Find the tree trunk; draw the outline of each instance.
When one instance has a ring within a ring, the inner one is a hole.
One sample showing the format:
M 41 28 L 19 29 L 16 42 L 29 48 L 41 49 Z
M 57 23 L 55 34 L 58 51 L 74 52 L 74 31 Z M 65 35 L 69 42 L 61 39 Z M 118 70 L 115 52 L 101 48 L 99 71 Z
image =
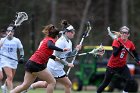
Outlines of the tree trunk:
M 125 24 L 127 27 L 128 23 L 128 0 L 122 0 L 122 23 L 123 27 Z
M 75 44 L 79 44 L 77 43 L 81 41 L 79 40 L 82 38 L 80 38 L 83 33 L 84 24 L 88 13 L 89 5 L 90 7 L 91 0 L 87 0 L 84 11 L 83 10 L 83 15 L 80 26 L 78 33 L 77 34 L 76 32 L 77 36 Z

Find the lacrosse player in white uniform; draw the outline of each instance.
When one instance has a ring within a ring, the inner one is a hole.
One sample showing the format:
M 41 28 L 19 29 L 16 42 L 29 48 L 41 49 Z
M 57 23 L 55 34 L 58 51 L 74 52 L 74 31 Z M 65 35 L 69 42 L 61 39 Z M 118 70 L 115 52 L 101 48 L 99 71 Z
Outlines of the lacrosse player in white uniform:
M 3 75 L 1 63 L 1 54 L 0 56 L 0 86 L 2 83 Z M 0 32 L 0 41 L 2 37 L 3 39 L 6 35 L 4 27 L 3 27 Z M 0 55 L 1 53 L 1 47 L 0 49 Z
M 0 57 L 0 85 L 1 87 L 3 76 L 3 75 L 1 63 L 1 54 Z M 0 49 L 0 54 L 1 52 L 1 47 Z
M 23 46 L 21 42 L 18 38 L 14 37 L 14 29 L 12 29 L 8 28 L 6 32 L 7 35 L 9 35 L 5 37 L 0 40 L 1 52 L 1 66 L 4 70 L 5 73 L 7 77 L 3 86 L 1 86 L 2 90 L 3 93 L 7 93 L 9 89 L 10 90 L 13 89 L 13 78 L 14 78 L 18 63 L 19 62 L 20 63 L 22 63 L 24 60 L 24 53 Z M 19 61 L 18 61 L 17 52 L 18 48 L 19 49 L 20 57 Z
M 65 93 L 71 93 L 71 86 L 72 86 L 71 82 L 68 77 L 67 77 L 65 72 L 64 70 L 64 66 L 74 67 L 73 66 L 73 64 L 71 63 L 64 63 L 57 61 L 55 61 L 51 59 L 49 59 L 47 66 L 47 68 L 52 74 L 56 79 L 56 81 L 62 84 L 63 86 L 64 84 L 65 89 Z M 66 60 L 66 55 L 67 56 L 74 55 L 76 52 L 77 51 L 81 49 L 81 45 L 77 45 L 77 46 L 73 52 L 72 49 L 72 43 L 70 39 L 72 39 L 73 38 L 75 33 L 74 29 L 72 25 L 68 25 L 64 30 L 64 34 L 56 41 L 55 45 L 60 48 L 69 48 L 70 50 L 71 51 L 62 52 L 54 51 L 53 55 L 54 55 L 60 58 L 65 58 L 64 60 Z M 70 64 L 72 65 L 69 65 Z

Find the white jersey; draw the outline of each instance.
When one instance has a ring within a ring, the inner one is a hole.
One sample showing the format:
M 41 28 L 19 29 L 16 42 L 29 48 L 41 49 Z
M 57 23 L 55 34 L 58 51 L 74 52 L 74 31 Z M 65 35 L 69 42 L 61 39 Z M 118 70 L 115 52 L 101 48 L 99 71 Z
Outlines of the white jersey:
M 9 39 L 2 38 L 0 42 L 3 42 L 4 40 L 4 42 L 1 48 L 1 59 L 2 67 L 7 66 L 13 68 L 17 68 L 17 66 L 18 62 L 16 60 L 18 60 L 17 55 L 17 49 L 23 48 L 23 45 L 22 45 L 20 40 L 18 38 L 14 37 L 13 38 L 12 40 L 7 40 Z M 15 60 L 13 60 L 14 58 Z
M 0 57 L 0 71 L 2 71 L 1 60 L 1 54 Z M 1 52 L 1 47 L 0 49 L 0 54 Z
M 71 49 L 70 50 L 70 51 L 61 52 L 54 50 L 53 55 L 54 55 L 60 58 L 65 58 L 67 54 L 69 53 L 67 52 L 72 52 L 72 44 L 71 40 L 67 39 L 66 38 L 66 37 L 62 35 L 56 42 L 55 45 L 56 46 L 62 49 L 67 48 Z M 52 60 L 54 59 L 49 59 L 47 66 L 47 68 L 51 68 L 55 70 L 62 70 L 64 67 L 65 66 L 61 63 L 57 61 Z M 63 59 L 65 60 L 67 59 Z

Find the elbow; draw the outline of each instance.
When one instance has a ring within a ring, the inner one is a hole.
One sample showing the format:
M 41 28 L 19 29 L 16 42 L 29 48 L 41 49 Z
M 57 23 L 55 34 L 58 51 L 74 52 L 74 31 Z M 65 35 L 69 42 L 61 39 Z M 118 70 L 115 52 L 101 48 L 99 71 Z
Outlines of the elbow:
M 51 49 L 51 46 L 50 45 L 47 47 Z

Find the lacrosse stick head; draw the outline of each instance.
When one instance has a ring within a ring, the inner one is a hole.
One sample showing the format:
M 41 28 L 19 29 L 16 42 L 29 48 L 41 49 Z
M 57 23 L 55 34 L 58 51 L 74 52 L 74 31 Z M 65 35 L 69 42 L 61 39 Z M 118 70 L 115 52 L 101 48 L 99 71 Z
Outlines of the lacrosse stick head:
M 91 31 L 91 25 L 89 21 L 87 23 L 87 32 L 88 30 L 86 37 L 89 36 L 89 32 Z
M 14 26 L 16 26 L 16 27 L 21 25 L 22 22 L 26 20 L 28 20 L 28 15 L 24 12 L 18 12 L 16 16 L 16 20 L 14 22 Z
M 117 35 L 113 34 L 110 29 L 110 27 L 107 28 L 108 34 L 112 39 L 117 39 L 118 38 Z
M 103 56 L 105 52 L 105 50 L 103 46 L 101 44 L 100 47 L 97 48 L 92 50 L 92 51 L 88 53 L 91 54 L 92 54 L 96 56 Z
M 88 37 L 91 30 L 91 25 L 89 21 L 88 21 L 86 25 L 87 25 L 86 32 L 83 33 L 83 37 Z

